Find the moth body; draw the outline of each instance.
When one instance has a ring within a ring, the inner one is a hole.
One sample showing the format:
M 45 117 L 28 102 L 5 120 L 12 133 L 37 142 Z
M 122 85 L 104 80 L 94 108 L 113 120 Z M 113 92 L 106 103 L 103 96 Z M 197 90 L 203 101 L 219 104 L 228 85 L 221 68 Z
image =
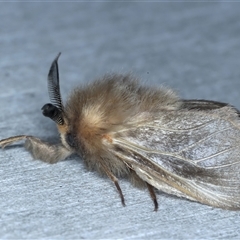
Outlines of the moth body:
M 52 119 L 57 125 L 60 134 L 61 144 L 57 145 L 46 143 L 35 137 L 26 135 L 14 136 L 0 141 L 0 146 L 4 147 L 17 141 L 25 139 L 25 147 L 37 159 L 50 163 L 54 163 L 64 159 L 76 152 L 84 161 L 89 168 L 109 177 L 114 183 L 119 193 L 123 205 L 125 205 L 124 197 L 116 177 L 128 177 L 133 184 L 138 187 L 147 187 L 154 204 L 154 209 L 157 210 L 158 206 L 154 187 L 167 193 L 217 207 L 235 210 L 240 208 L 240 124 L 239 111 L 227 104 L 218 102 L 203 100 L 181 100 L 171 89 L 161 88 L 152 88 L 140 85 L 137 79 L 130 75 L 111 74 L 86 85 L 73 90 L 65 104 L 62 103 L 59 83 L 58 62 L 59 54 L 54 60 L 51 66 L 48 77 L 48 87 L 51 103 L 45 104 L 42 109 L 43 115 Z
M 177 96 L 172 91 L 163 89 L 147 89 L 138 85 L 137 80 L 133 79 L 131 75 L 108 75 L 82 88 L 75 89 L 69 98 L 64 108 L 64 120 L 66 126 L 59 125 L 62 142 L 65 147 L 74 151 L 83 156 L 87 164 L 92 168 L 101 169 L 100 161 L 104 158 L 104 162 L 112 172 L 118 176 L 124 175 L 129 172 L 125 163 L 114 156 L 109 150 L 109 148 L 114 148 L 113 141 L 113 136 L 127 129 L 129 124 L 133 118 L 138 118 L 139 113 L 150 112 L 156 112 L 177 109 L 180 105 Z

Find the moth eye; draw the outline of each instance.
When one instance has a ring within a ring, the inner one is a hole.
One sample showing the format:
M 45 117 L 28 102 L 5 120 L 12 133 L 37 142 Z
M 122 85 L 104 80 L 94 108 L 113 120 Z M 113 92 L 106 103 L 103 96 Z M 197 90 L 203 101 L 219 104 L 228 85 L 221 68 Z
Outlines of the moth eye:
M 70 133 L 67 133 L 65 137 L 66 142 L 67 142 L 70 147 L 75 148 L 76 146 L 76 140 L 74 135 Z
M 41 110 L 42 110 L 43 115 L 50 118 L 58 124 L 62 125 L 64 122 L 63 120 L 61 111 L 55 106 L 52 104 L 48 103 L 43 106 Z
M 49 103 L 47 104 L 46 104 L 42 107 L 41 111 L 42 110 L 43 115 L 47 117 L 52 118 L 58 113 L 58 111 L 57 107 L 56 107 L 53 105 Z

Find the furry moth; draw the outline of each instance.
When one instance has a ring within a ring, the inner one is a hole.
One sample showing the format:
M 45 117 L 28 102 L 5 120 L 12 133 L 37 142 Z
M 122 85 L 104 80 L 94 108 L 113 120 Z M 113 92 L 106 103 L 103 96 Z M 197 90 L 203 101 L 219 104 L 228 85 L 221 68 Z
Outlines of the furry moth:
M 157 210 L 158 206 L 154 188 L 158 189 L 164 192 L 212 206 L 227 209 L 240 210 L 240 112 L 232 106 L 225 103 L 202 100 L 181 100 L 172 90 L 161 88 L 152 88 L 140 85 L 137 80 L 130 75 L 124 75 L 110 74 L 88 85 L 74 89 L 67 102 L 63 105 L 60 92 L 58 66 L 59 53 L 52 63 L 48 76 L 48 89 L 51 103 L 45 104 L 42 108 L 43 115 L 50 118 L 56 123 L 61 139 L 61 145 L 54 145 L 44 142 L 33 136 L 23 135 L 10 137 L 0 141 L 0 146 L 4 147 L 20 140 L 25 140 L 25 148 L 37 159 L 50 163 L 55 163 L 66 158 L 73 153 L 79 154 L 89 168 L 107 176 L 112 180 L 118 191 L 123 205 L 125 205 L 124 197 L 118 182 L 118 177 L 129 177 L 134 186 L 147 187 L 154 204 L 154 209 Z

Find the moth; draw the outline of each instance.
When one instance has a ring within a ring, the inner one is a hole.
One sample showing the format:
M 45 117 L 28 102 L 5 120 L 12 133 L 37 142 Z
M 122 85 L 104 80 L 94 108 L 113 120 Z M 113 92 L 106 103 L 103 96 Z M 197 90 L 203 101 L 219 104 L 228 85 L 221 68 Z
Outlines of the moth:
M 55 163 L 64 159 L 76 152 L 84 161 L 87 167 L 109 177 L 115 185 L 120 196 L 122 204 L 125 205 L 124 197 L 118 181 L 118 177 L 128 177 L 135 186 L 147 188 L 154 203 L 154 210 L 158 210 L 158 204 L 155 189 L 204 204 L 225 209 L 240 210 L 240 111 L 228 104 L 219 102 L 203 100 L 182 100 L 172 89 L 142 86 L 132 75 L 111 74 L 86 85 L 73 90 L 65 105 L 63 105 L 60 90 L 58 64 L 59 53 L 52 63 L 48 76 L 48 89 L 51 103 L 45 104 L 42 108 L 43 115 L 50 118 L 56 123 L 61 139 L 61 144 L 53 145 L 45 142 L 33 136 L 23 135 L 10 137 L 0 141 L 0 146 L 4 147 L 20 140 L 25 140 L 25 148 L 32 154 L 33 158 L 49 163 Z

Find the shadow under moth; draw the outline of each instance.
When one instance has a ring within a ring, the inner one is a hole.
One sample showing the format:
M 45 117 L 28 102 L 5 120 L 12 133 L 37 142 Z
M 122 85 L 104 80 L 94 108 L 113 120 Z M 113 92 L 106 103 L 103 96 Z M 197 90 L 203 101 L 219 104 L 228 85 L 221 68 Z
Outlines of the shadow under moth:
M 240 112 L 229 104 L 219 102 L 203 100 L 182 100 L 170 89 L 141 86 L 135 78 L 130 75 L 110 74 L 85 86 L 74 89 L 65 105 L 63 105 L 60 92 L 58 66 L 59 53 L 52 63 L 48 76 L 48 89 L 51 103 L 45 104 L 42 108 L 43 115 L 50 118 L 56 123 L 61 139 L 61 144 L 57 145 L 46 143 L 33 136 L 21 135 L 7 138 L 0 141 L 0 146 L 4 147 L 17 141 L 25 139 L 25 148 L 37 159 L 50 163 L 55 163 L 66 158 L 73 153 L 79 154 L 89 168 L 107 176 L 113 181 L 118 191 L 123 205 L 125 205 L 124 197 L 118 182 L 118 177 L 128 177 L 135 186 L 144 186 L 148 189 L 154 204 L 154 209 L 158 210 L 158 204 L 154 188 L 170 194 L 219 208 L 235 210 L 240 209 Z

